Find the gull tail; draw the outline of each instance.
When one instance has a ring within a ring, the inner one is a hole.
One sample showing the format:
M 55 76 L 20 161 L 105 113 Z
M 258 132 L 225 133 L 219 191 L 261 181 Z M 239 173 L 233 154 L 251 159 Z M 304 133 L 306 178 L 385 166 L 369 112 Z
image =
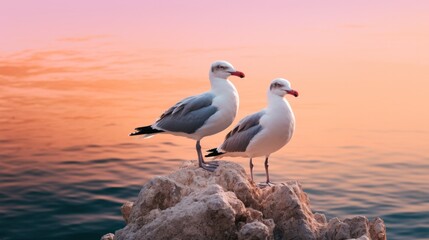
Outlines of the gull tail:
M 146 126 L 135 128 L 135 132 L 129 134 L 129 136 L 142 135 L 144 135 L 144 137 L 149 137 L 153 135 L 154 134 L 164 132 L 163 130 L 160 130 L 152 128 L 152 126 L 148 125 L 150 126 Z
M 204 156 L 206 157 L 213 157 L 218 156 L 224 154 L 224 152 L 220 152 L 216 149 L 218 148 L 214 148 L 206 151 L 210 153 L 206 155 Z

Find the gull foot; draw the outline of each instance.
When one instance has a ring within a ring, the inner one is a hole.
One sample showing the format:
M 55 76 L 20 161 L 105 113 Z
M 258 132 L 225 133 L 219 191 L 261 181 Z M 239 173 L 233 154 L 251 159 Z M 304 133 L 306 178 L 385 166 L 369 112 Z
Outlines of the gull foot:
M 217 167 L 218 165 L 219 167 L 219 161 L 215 160 L 212 161 L 206 162 L 204 162 L 208 165 L 212 165 Z
M 201 165 L 199 166 L 202 168 L 210 172 L 214 172 L 217 168 L 219 165 L 216 161 L 216 163 L 209 162 L 211 163 L 204 163 Z
M 275 185 L 274 183 L 270 182 L 260 182 L 262 183 L 258 183 L 257 186 L 262 189 L 267 187 L 271 187 Z

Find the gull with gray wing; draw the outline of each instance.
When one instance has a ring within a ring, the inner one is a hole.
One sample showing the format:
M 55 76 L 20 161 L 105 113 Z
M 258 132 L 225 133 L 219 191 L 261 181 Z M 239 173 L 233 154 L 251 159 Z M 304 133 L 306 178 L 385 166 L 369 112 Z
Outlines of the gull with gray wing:
M 196 140 L 196 149 L 199 163 L 199 167 L 209 171 L 214 171 L 217 167 L 217 163 L 205 163 L 204 159 L 202 155 L 200 141 L 203 137 L 215 134 L 227 128 L 234 120 L 238 109 L 239 99 L 237 91 L 235 87 L 227 78 L 232 75 L 244 78 L 244 73 L 235 70 L 231 64 L 225 61 L 216 61 L 211 66 L 209 73 L 209 77 L 211 85 L 211 90 L 204 93 L 186 98 L 180 101 L 163 113 L 157 121 L 150 125 L 135 128 L 135 132 L 131 133 L 130 136 L 140 135 L 149 136 L 161 133 L 168 133 L 173 135 L 184 136 Z
M 253 164 L 252 160 L 254 157 L 265 156 L 266 183 L 270 183 L 268 168 L 268 161 L 270 154 L 277 151 L 289 142 L 294 132 L 295 126 L 295 118 L 291 108 L 284 96 L 289 93 L 297 98 L 298 92 L 292 89 L 289 81 L 281 78 L 277 78 L 272 81 L 267 93 L 268 101 L 268 105 L 265 109 L 245 117 L 227 134 L 223 143 L 217 148 L 210 149 L 206 157 L 213 157 L 217 158 L 227 156 L 233 156 L 250 157 L 250 173 L 253 181 Z

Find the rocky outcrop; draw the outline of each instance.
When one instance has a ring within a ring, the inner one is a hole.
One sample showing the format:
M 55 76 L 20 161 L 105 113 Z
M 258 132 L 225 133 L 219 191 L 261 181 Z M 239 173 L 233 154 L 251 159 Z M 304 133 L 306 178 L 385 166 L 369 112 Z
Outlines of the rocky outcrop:
M 334 218 L 327 222 L 325 215 L 312 212 L 308 197 L 298 182 L 294 181 L 278 184 L 269 187 L 261 188 L 250 180 L 241 166 L 232 162 L 221 161 L 218 169 L 212 173 L 196 167 L 195 162 L 188 162 L 179 170 L 167 176 L 156 177 L 144 185 L 136 201 L 125 203 L 121 209 L 124 219 L 127 224 L 124 228 L 116 231 L 115 236 L 107 234 L 101 239 L 129 240 L 140 239 L 289 239 L 371 239 L 382 240 L 386 239 L 386 235 L 384 223 L 379 217 L 370 222 L 366 217 L 360 216 L 342 220 Z

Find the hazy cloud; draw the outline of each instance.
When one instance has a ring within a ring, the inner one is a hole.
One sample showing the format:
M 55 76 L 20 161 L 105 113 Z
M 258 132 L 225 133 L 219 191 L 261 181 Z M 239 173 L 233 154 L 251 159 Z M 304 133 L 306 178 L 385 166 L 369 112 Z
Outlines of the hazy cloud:
M 368 26 L 361 24 L 343 24 L 345 25 L 340 25 L 341 28 L 356 29 L 360 29 L 365 28 Z
M 107 38 L 109 36 L 107 35 L 87 35 L 89 36 L 73 37 L 67 37 L 58 39 L 58 41 L 65 42 L 84 42 L 99 39 Z

